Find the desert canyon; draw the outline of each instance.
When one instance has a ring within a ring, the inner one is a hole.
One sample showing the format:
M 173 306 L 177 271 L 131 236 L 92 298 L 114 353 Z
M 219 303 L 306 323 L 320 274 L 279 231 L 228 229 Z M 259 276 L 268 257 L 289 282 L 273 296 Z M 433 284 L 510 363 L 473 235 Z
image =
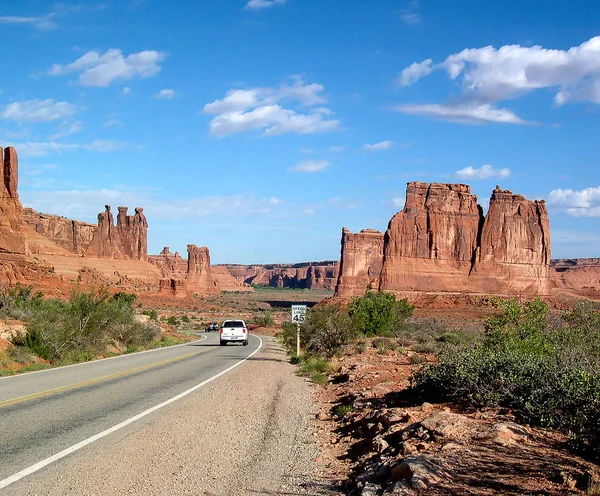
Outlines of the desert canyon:
M 593 298 L 600 297 L 600 259 L 550 260 L 550 223 L 544 200 L 532 201 L 499 187 L 492 191 L 486 215 L 468 185 L 410 182 L 407 186 L 405 207 L 392 218 L 385 233 L 367 228 L 355 234 L 343 227 L 340 261 L 309 262 L 293 264 L 246 265 L 232 264 L 211 265 L 209 247 L 187 244 L 187 259 L 166 247 L 157 255 L 148 255 L 149 223 L 141 206 L 131 216 L 128 207 L 118 205 L 116 219 L 110 204 L 98 215 L 97 225 L 23 208 L 18 196 L 18 157 L 15 148 L 2 149 L 2 190 L 0 200 L 0 274 L 3 283 L 26 283 L 42 288 L 68 286 L 74 282 L 89 286 L 102 285 L 171 297 L 183 297 L 193 294 L 214 294 L 223 291 L 253 291 L 252 284 L 286 288 L 335 290 L 335 297 L 346 298 L 361 295 L 367 290 L 388 291 L 400 294 L 486 294 L 521 296 L 546 296 L 561 292 Z

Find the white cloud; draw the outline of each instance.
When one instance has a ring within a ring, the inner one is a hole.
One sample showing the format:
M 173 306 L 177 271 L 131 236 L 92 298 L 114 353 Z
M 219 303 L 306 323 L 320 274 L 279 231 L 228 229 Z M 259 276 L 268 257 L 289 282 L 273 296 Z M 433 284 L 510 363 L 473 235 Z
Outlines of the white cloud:
M 125 124 L 123 122 L 117 119 L 111 119 L 106 121 L 101 125 L 104 127 L 121 127 Z
M 525 93 L 544 88 L 557 89 L 554 100 L 558 105 L 577 100 L 595 103 L 600 103 L 600 35 L 567 50 L 547 49 L 540 46 L 525 47 L 518 45 L 506 45 L 497 49 L 491 46 L 474 49 L 466 49 L 451 55 L 443 62 L 432 67 L 445 69 L 452 80 L 456 80 L 461 84 L 463 91 L 473 99 L 482 102 L 492 102 L 517 97 Z M 411 77 L 406 79 L 408 84 L 414 83 L 432 71 L 425 70 L 420 73 L 415 69 L 411 70 L 414 64 L 403 72 L 409 71 Z M 426 61 L 416 66 L 429 67 Z
M 76 150 L 84 150 L 94 152 L 106 152 L 120 149 L 129 146 L 125 143 L 109 140 L 101 140 L 97 139 L 89 143 L 65 143 L 53 141 L 43 142 L 8 143 L 17 149 L 20 157 L 36 157 Z
M 35 99 L 22 102 L 15 102 L 8 105 L 0 112 L 0 118 L 8 120 L 14 120 L 18 122 L 45 122 L 62 119 L 69 118 L 76 112 L 77 108 L 75 105 L 65 102 L 56 102 L 52 99 L 40 100 Z
M 340 121 L 326 118 L 332 113 L 329 109 L 318 106 L 328 102 L 321 94 L 324 90 L 324 86 L 317 84 L 305 84 L 300 77 L 295 76 L 293 85 L 284 84 L 276 88 L 260 87 L 244 90 L 237 89 L 228 91 L 225 98 L 206 104 L 203 109 L 204 113 L 215 115 L 209 124 L 209 133 L 221 137 L 237 133 L 254 130 L 263 130 L 266 136 L 291 133 L 306 134 L 327 132 L 337 130 Z M 293 109 L 282 107 L 282 102 L 290 102 L 303 107 L 312 107 L 308 113 L 300 113 Z
M 396 197 L 391 200 L 391 203 L 397 208 L 403 209 L 406 201 L 405 197 Z
M 422 115 L 463 124 L 477 124 L 490 123 L 531 124 L 531 122 L 524 120 L 508 109 L 500 108 L 496 108 L 489 104 L 466 103 L 464 104 L 443 104 L 401 105 L 394 107 L 396 111 L 409 114 Z
M 373 144 L 365 144 L 363 147 L 364 150 L 373 151 L 381 151 L 390 149 L 394 144 L 394 142 L 390 140 L 386 140 L 381 142 Z
M 161 89 L 155 96 L 155 98 L 160 99 L 165 99 L 169 100 L 172 99 L 175 95 L 175 91 L 172 89 Z
M 403 86 L 407 86 L 416 83 L 420 78 L 429 74 L 433 71 L 432 63 L 432 59 L 428 59 L 420 63 L 414 63 L 402 71 L 401 75 L 397 78 L 397 83 Z
M 420 23 L 421 19 L 419 13 L 407 11 L 403 11 L 400 16 L 402 21 L 406 24 L 411 25 L 415 25 Z
M 70 135 L 76 134 L 80 132 L 85 129 L 81 121 L 69 122 L 65 121 L 60 124 L 56 132 L 50 136 L 50 140 L 57 140 Z
M 564 209 L 568 215 L 575 217 L 600 217 L 600 186 L 598 187 L 590 187 L 579 191 L 568 189 L 557 189 L 550 192 L 548 199 L 548 204 Z
M 128 80 L 138 77 L 143 78 L 155 76 L 162 69 L 158 64 L 166 58 L 166 53 L 150 50 L 133 53 L 124 57 L 120 49 L 110 49 L 103 54 L 93 51 L 88 52 L 72 63 L 67 65 L 54 64 L 49 72 L 50 75 L 62 75 L 75 72 L 80 73 L 79 81 L 83 86 L 107 87 L 114 81 L 119 79 Z
M 121 94 L 123 95 L 127 95 L 130 94 L 131 90 L 131 88 L 129 87 L 125 87 L 121 90 Z
M 211 196 L 173 200 L 156 198 L 141 190 L 127 190 L 120 188 L 111 189 L 61 189 L 41 191 L 23 191 L 21 196 L 24 203 L 38 211 L 48 212 L 73 218 L 95 222 L 97 214 L 105 204 L 111 204 L 115 210 L 117 205 L 141 206 L 151 223 L 155 220 L 169 220 L 173 221 L 210 216 L 229 217 L 244 217 L 271 214 L 285 207 L 284 201 L 276 197 L 259 198 L 245 194 L 225 196 Z
M 494 178 L 505 178 L 509 177 L 511 172 L 509 168 L 498 169 L 494 169 L 491 165 L 487 164 L 482 166 L 478 169 L 471 166 L 466 167 L 456 172 L 456 176 L 462 179 L 471 180 L 484 180 Z
M 269 8 L 274 6 L 281 5 L 285 4 L 286 0 L 249 0 L 244 9 L 255 10 L 259 10 Z
M 12 24 L 29 25 L 39 30 L 44 30 L 53 29 L 58 26 L 51 20 L 52 15 L 47 15 L 49 16 L 37 17 L 11 16 L 0 16 L 0 24 Z
M 320 172 L 324 170 L 330 166 L 330 162 L 326 160 L 309 160 L 300 162 L 292 168 L 293 171 L 300 172 L 310 172 L 308 173 L 316 172 Z

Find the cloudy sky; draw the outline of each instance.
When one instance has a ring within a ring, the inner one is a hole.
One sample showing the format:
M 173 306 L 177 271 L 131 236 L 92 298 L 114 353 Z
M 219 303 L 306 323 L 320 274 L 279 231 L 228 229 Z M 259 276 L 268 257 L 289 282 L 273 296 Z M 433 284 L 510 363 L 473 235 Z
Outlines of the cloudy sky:
M 158 0 L 116 0 L 58 3 L 23 0 L 4 3 L 0 15 L 0 40 L 3 56 L 0 83 L 0 146 L 15 145 L 20 157 L 20 193 L 23 205 L 93 223 L 105 204 L 144 207 L 150 225 L 149 250 L 156 254 L 166 245 L 185 254 L 187 243 L 209 246 L 213 263 L 270 263 L 338 259 L 341 227 L 385 229 L 391 216 L 403 207 L 406 181 L 469 182 L 485 209 L 494 185 L 549 202 L 554 257 L 600 257 L 600 3 L 587 0 L 554 1 L 390 0 L 208 0 L 171 3 Z

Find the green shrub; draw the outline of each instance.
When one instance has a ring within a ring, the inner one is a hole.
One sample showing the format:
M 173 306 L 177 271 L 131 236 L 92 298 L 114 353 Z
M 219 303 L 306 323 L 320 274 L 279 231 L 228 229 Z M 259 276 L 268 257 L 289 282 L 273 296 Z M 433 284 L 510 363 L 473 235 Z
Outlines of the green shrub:
M 366 350 L 368 345 L 366 340 L 362 339 L 363 340 L 359 340 L 354 343 L 354 349 L 355 353 L 364 353 Z
M 439 354 L 437 363 L 425 366 L 411 377 L 413 390 L 421 399 L 434 400 L 466 401 L 477 406 L 500 406 L 511 408 L 523 422 L 559 429 L 571 435 L 575 447 L 594 456 L 600 456 L 600 432 L 597 427 L 600 420 L 600 318 L 591 308 L 581 304 L 572 312 L 567 312 L 557 320 L 550 316 L 548 306 L 537 300 L 521 305 L 514 301 L 501 301 L 497 303 L 504 312 L 486 319 L 486 334 L 483 341 L 469 346 L 448 347 Z
M 189 323 L 190 321 L 189 317 L 186 315 L 185 315 L 181 318 L 181 322 L 185 323 Z
M 308 313 L 306 321 L 301 326 L 301 346 L 308 353 L 329 358 L 339 352 L 343 346 L 351 342 L 356 337 L 356 329 L 349 315 L 335 307 L 329 306 L 323 306 L 318 308 L 312 309 Z
M 395 342 L 389 338 L 383 337 L 379 338 L 375 338 L 372 342 L 372 346 L 377 349 L 377 354 L 386 354 L 388 351 L 397 349 L 397 346 Z
M 308 357 L 303 359 L 301 364 L 299 373 L 302 375 L 306 375 L 309 376 L 315 373 L 324 373 L 327 369 L 329 363 L 325 360 L 314 357 Z
M 180 325 L 178 319 L 174 316 L 171 316 L 167 318 L 167 324 L 174 326 Z
M 254 323 L 262 327 L 272 327 L 274 324 L 274 320 L 271 312 L 269 311 L 264 311 L 266 312 L 262 312 L 257 316 L 255 315 L 254 319 Z
M 375 293 L 368 290 L 364 296 L 353 299 L 349 306 L 350 314 L 357 326 L 358 330 L 367 336 L 395 336 L 402 329 L 404 322 L 414 311 L 414 306 L 411 306 L 406 299 L 397 300 L 394 294 L 382 292 Z
M 347 415 L 348 414 L 353 410 L 352 406 L 348 405 L 339 405 L 334 408 L 333 413 L 333 414 L 339 418 L 341 418 Z
M 322 386 L 327 384 L 327 377 L 325 374 L 317 372 L 313 374 L 311 378 L 314 383 Z
M 150 320 L 157 321 L 158 321 L 158 312 L 154 309 L 150 310 L 146 310 L 142 312 L 145 315 L 149 316 Z

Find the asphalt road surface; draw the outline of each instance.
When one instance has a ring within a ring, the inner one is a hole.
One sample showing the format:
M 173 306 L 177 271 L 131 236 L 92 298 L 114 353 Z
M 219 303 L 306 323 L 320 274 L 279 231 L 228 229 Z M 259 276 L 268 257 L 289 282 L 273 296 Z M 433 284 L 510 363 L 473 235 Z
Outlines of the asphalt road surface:
M 218 334 L 211 333 L 194 343 L 73 366 L 0 379 L 0 494 L 202 494 L 327 494 L 326 484 L 319 482 L 313 460 L 317 454 L 309 433 L 312 410 L 309 385 L 303 379 L 296 377 L 283 352 L 271 338 L 250 337 L 249 346 L 230 344 L 225 347 L 218 346 Z

